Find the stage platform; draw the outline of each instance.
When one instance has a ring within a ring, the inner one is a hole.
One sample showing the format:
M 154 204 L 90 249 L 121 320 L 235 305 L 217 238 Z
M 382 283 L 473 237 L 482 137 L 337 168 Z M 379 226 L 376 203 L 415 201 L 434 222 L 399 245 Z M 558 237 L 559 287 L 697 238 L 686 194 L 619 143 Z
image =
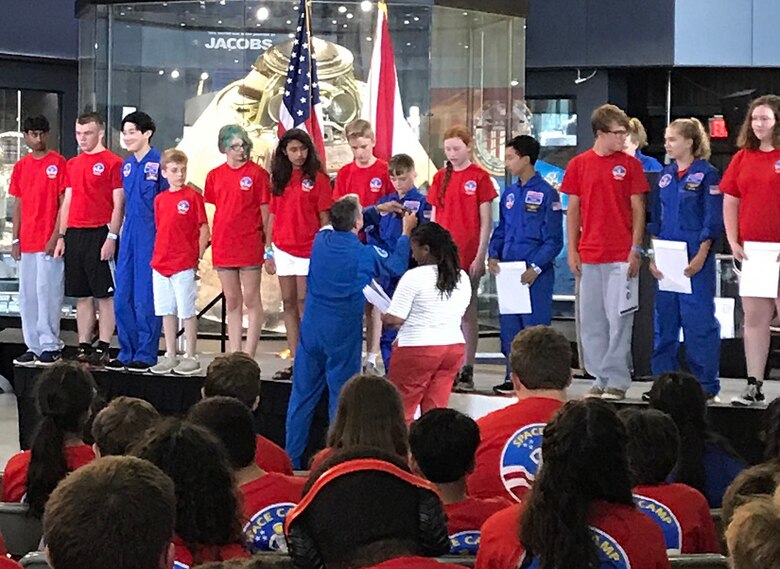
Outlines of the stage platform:
M 149 400 L 164 415 L 179 415 L 185 413 L 199 398 L 206 367 L 216 354 L 206 352 L 201 357 L 203 374 L 190 377 L 167 375 L 163 376 L 94 370 L 94 375 L 101 395 L 107 400 L 124 394 Z M 744 385 L 744 380 L 722 379 L 721 403 L 710 405 L 710 420 L 715 430 L 726 436 L 745 459 L 751 463 L 761 462 L 764 446 L 761 439 L 763 407 L 745 409 L 729 406 L 730 397 L 739 393 Z M 284 446 L 285 420 L 291 385 L 290 381 L 275 381 L 271 379 L 274 373 L 287 365 L 286 361 L 275 356 L 285 345 L 279 341 L 262 341 L 258 361 L 262 370 L 262 401 L 257 413 L 258 432 Z M 495 395 L 490 388 L 503 380 L 504 369 L 502 365 L 480 363 L 476 366 L 474 394 L 453 393 L 449 405 L 475 418 L 514 403 L 513 397 Z M 14 385 L 19 413 L 19 436 L 21 449 L 28 448 L 38 418 L 33 399 L 35 382 L 42 369 L 11 366 L 12 378 L 7 375 Z M 309 455 L 324 445 L 327 422 L 327 406 L 324 398 L 317 409 L 310 439 Z M 615 404 L 620 407 L 630 405 L 645 405 L 640 396 L 651 387 L 649 383 L 637 381 L 631 386 L 626 400 Z M 13 357 L 24 351 L 21 345 L 2 344 L 0 368 L 5 368 Z M 575 377 L 568 393 L 571 398 L 581 398 L 591 386 L 591 381 Z M 764 385 L 768 402 L 780 395 L 780 381 L 769 381 Z

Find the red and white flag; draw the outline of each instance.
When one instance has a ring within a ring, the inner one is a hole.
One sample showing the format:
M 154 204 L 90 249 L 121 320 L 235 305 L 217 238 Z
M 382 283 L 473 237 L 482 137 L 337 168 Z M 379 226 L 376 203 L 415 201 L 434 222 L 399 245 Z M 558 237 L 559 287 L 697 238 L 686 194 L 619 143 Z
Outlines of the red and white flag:
M 300 0 L 299 17 L 289 65 L 279 117 L 278 136 L 281 137 L 288 129 L 297 128 L 304 130 L 310 135 L 317 150 L 324 169 L 326 162 L 326 158 L 323 134 L 322 111 L 314 46 L 310 26 L 311 21 L 310 0 Z
M 382 0 L 378 4 L 378 13 L 371 64 L 367 85 L 368 89 L 362 111 L 362 117 L 372 123 L 376 137 L 375 156 L 388 161 L 394 154 L 403 151 L 401 142 L 402 134 L 410 130 L 404 116 L 398 84 L 394 54 L 389 29 L 386 4 Z

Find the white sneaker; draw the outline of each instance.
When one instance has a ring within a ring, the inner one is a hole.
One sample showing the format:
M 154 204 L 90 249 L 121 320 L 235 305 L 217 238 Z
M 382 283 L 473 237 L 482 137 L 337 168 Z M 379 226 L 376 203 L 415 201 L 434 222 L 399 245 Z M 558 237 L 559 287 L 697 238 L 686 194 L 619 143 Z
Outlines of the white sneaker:
M 170 356 L 166 354 L 166 355 L 158 359 L 158 363 L 149 370 L 152 374 L 163 375 L 172 373 L 177 366 L 179 362 L 175 356 Z
M 184 357 L 179 363 L 173 370 L 173 374 L 189 376 L 197 374 L 201 369 L 201 364 L 197 358 Z

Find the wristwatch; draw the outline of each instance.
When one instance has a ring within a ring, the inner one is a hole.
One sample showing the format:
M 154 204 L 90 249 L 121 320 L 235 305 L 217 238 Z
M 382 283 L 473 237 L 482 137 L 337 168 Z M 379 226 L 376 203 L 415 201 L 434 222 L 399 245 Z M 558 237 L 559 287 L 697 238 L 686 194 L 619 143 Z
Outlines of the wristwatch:
M 107 235 L 107 239 L 114 240 L 115 242 L 118 238 L 118 235 L 115 233 L 109 231 Z
M 542 273 L 542 269 L 535 264 L 532 263 L 530 266 L 536 273 L 538 275 L 540 275 Z

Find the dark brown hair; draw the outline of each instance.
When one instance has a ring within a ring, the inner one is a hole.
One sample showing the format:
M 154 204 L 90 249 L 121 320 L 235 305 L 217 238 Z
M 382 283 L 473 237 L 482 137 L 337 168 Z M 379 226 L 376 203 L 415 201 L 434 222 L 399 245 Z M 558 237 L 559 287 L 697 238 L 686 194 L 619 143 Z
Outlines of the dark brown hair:
M 415 169 L 414 160 L 407 154 L 402 154 L 393 155 L 388 163 L 388 171 L 391 176 L 396 176 L 404 174 Z
M 736 477 L 725 491 L 722 502 L 722 522 L 724 526 L 728 525 L 736 509 L 740 506 L 759 496 L 772 496 L 776 491 L 780 477 L 780 461 L 774 460 L 745 469 Z
M 613 122 L 623 127 L 628 131 L 630 127 L 630 122 L 629 118 L 623 110 L 616 106 L 611 104 L 605 104 L 596 108 L 591 115 L 591 123 L 594 136 L 600 131 L 605 133 L 610 131 L 611 126 Z
M 510 356 L 510 366 L 512 371 L 526 388 L 531 390 L 548 389 L 563 390 L 569 385 L 571 378 L 571 346 L 565 336 L 550 326 L 534 326 L 524 330 L 517 335 L 512 342 Z
M 760 146 L 760 142 L 753 131 L 752 126 L 752 114 L 758 106 L 767 106 L 772 110 L 775 120 L 772 146 L 776 149 L 780 149 L 780 96 L 769 94 L 757 98 L 752 101 L 747 111 L 746 116 L 741 126 L 737 139 L 737 146 L 749 150 L 757 150 Z
M 44 539 L 47 545 L 49 558 L 54 569 L 156 569 L 174 535 L 176 505 L 174 483 L 159 468 L 147 461 L 134 457 L 106 457 L 82 467 L 66 478 L 51 495 L 44 518 Z
M 100 129 L 103 129 L 105 126 L 105 121 L 101 114 L 96 112 L 90 111 L 82 113 L 77 117 L 77 123 L 81 125 L 85 125 L 93 122 L 97 124 Z
M 400 395 L 394 385 L 384 378 L 370 375 L 356 375 L 346 382 L 339 397 L 335 418 L 329 430 L 327 443 L 330 448 L 343 449 L 355 446 L 366 446 L 375 447 L 393 453 L 406 460 L 409 452 L 407 427 Z
M 93 422 L 91 432 L 101 456 L 118 455 L 127 454 L 129 447 L 141 438 L 145 431 L 154 425 L 160 418 L 158 411 L 147 401 L 135 397 L 120 396 L 110 401 L 107 406 L 98 413 Z
M 205 397 L 220 396 L 234 397 L 251 408 L 260 394 L 260 377 L 261 371 L 257 362 L 248 355 L 242 352 L 236 352 L 231 354 L 217 357 L 209 365 L 203 387 Z

